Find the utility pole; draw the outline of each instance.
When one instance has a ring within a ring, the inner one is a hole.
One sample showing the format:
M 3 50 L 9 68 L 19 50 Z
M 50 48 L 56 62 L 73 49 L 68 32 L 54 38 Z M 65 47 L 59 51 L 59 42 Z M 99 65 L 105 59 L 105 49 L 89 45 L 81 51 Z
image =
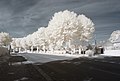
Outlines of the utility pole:
M 94 37 L 95 42 L 95 46 L 97 46 L 96 35 L 96 33 Z

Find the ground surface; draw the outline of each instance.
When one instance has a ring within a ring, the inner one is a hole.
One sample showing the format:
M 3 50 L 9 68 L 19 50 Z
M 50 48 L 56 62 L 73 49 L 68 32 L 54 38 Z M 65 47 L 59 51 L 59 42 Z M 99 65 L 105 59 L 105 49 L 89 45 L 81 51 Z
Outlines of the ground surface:
M 71 60 L 69 61 L 70 60 L 63 61 L 59 61 L 47 63 L 40 66 L 38 67 L 40 68 L 47 74 L 50 76 L 53 81 L 120 81 L 120 58 L 113 58 L 109 57 L 111 58 L 99 59 L 83 58 Z
M 35 71 L 37 70 L 33 68 L 32 65 L 27 65 L 21 64 L 23 65 L 18 65 L 8 66 L 7 64 L 5 65 L 4 63 L 4 65 L 0 67 L 0 81 L 47 81 L 43 78 L 45 77 L 42 77 L 38 71 Z
M 40 54 L 42 55 L 36 54 L 20 54 L 22 55 L 28 59 L 29 61 L 33 61 L 33 64 L 30 63 L 26 64 L 22 63 L 24 64 L 7 65 L 9 64 L 5 62 L 1 64 L 0 65 L 0 81 L 120 81 L 120 57 L 108 57 L 92 58 L 82 57 L 74 59 L 72 58 L 74 57 L 55 56 L 51 55 L 46 55 Z M 69 60 L 72 59 L 74 60 Z M 61 61 L 58 61 L 59 60 Z M 53 62 L 50 62 L 51 61 Z
M 28 61 L 31 61 L 35 63 L 39 62 L 40 63 L 44 63 L 52 61 L 60 60 L 71 59 L 76 58 L 74 57 L 63 56 L 53 55 L 42 54 L 30 53 L 20 53 L 22 54 L 18 54 L 24 56 L 26 58 L 27 58 Z

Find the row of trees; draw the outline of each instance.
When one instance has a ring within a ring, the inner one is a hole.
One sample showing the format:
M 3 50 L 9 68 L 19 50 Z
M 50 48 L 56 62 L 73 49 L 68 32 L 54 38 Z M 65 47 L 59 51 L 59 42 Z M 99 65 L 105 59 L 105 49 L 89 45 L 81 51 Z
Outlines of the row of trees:
M 77 15 L 76 13 L 68 11 L 69 10 L 64 10 L 66 11 L 61 11 L 57 13 L 55 13 L 51 20 L 49 22 L 47 27 L 41 27 L 37 30 L 39 31 L 34 32 L 34 33 L 22 38 L 13 38 L 13 40 L 11 44 L 11 45 L 13 49 L 18 48 L 21 50 L 21 48 L 28 49 L 34 50 L 32 49 L 35 47 L 38 49 L 36 50 L 41 49 L 53 50 L 56 49 L 61 49 L 66 47 L 69 48 L 72 46 L 70 45 L 74 45 L 74 44 L 77 40 L 82 41 L 88 41 L 92 38 L 94 30 L 95 30 L 94 25 L 95 24 L 91 21 L 92 20 L 86 17 L 86 16 L 82 14 L 83 15 Z

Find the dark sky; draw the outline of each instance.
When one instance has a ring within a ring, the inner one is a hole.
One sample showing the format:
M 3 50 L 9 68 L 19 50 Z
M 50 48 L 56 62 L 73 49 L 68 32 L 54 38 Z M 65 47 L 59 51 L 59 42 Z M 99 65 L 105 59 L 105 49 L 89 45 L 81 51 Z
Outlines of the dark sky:
M 113 30 L 120 30 L 120 0 L 0 0 L 0 32 L 6 32 L 11 33 L 9 34 L 13 36 L 11 37 L 22 37 L 26 36 L 31 33 L 35 32 L 39 27 L 43 26 L 47 26 L 49 20 L 50 20 L 54 13 L 63 10 L 68 10 L 76 12 L 78 14 L 83 14 L 92 19 L 95 25 L 96 32 L 95 30 L 95 32 L 97 41 L 98 40 L 103 40 L 108 39 Z

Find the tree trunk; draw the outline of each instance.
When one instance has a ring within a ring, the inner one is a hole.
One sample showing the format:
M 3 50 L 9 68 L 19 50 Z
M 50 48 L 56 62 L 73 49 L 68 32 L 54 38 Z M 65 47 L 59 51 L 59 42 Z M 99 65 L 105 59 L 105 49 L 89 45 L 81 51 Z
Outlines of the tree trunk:
M 74 47 L 73 53 L 77 52 L 76 51 Z
M 39 51 L 39 47 L 37 45 L 37 54 Z
M 71 40 L 69 40 L 69 49 L 71 45 Z
M 33 46 L 31 46 L 31 51 L 33 54 Z
M 81 48 L 79 48 L 79 54 L 81 54 Z
M 25 52 L 27 52 L 27 49 L 25 47 Z
M 21 48 L 19 46 L 18 51 L 19 49 L 19 53 L 21 53 Z

